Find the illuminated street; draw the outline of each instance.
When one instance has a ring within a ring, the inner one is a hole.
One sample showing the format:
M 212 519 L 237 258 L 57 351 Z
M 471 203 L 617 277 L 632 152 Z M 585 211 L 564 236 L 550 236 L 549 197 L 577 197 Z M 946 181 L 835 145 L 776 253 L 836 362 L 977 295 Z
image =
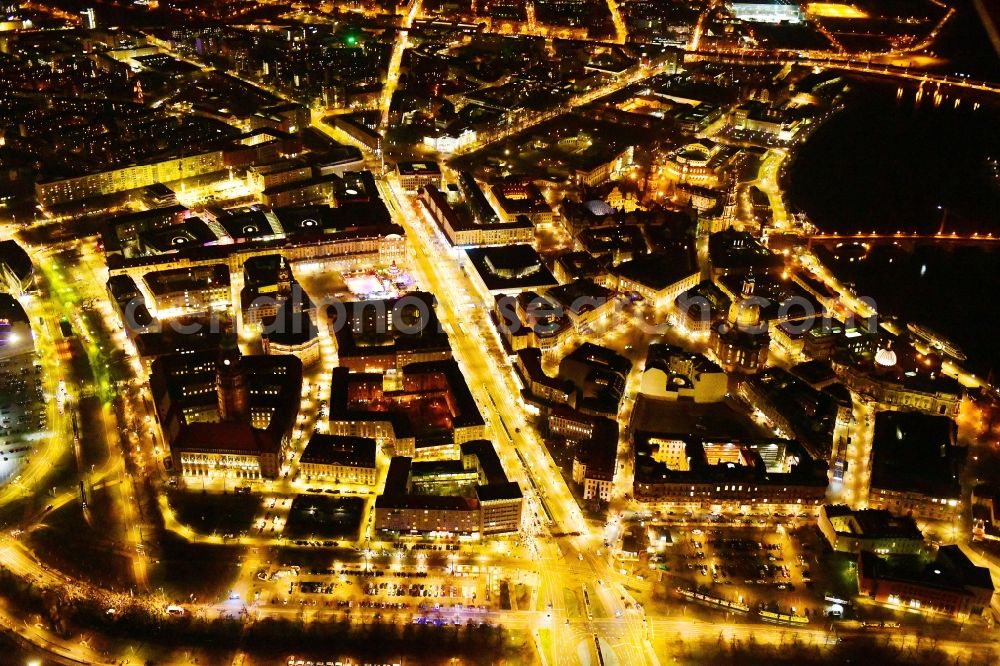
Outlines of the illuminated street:
M 530 0 L 205 3 L 197 0 L 78 3 L 36 0 L 0 7 L 0 635 L 6 664 L 180 664 L 284 665 L 519 664 L 604 666 L 737 663 L 993 664 L 1000 654 L 1000 402 L 995 255 L 1000 239 L 1000 52 L 996 12 L 984 3 L 762 2 L 751 1 Z

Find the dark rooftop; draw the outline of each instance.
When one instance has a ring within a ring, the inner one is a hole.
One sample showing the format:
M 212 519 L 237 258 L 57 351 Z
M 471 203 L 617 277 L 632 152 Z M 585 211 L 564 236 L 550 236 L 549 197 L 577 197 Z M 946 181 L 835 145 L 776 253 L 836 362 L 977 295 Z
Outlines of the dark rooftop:
M 376 440 L 368 438 L 333 435 L 317 433 L 310 437 L 300 459 L 300 463 L 329 464 L 363 468 L 374 468 L 376 464 Z
M 470 261 L 489 291 L 519 290 L 527 288 L 538 288 L 557 285 L 557 281 L 543 263 L 536 251 L 529 245 L 511 245 L 496 247 L 470 248 L 465 250 Z
M 871 484 L 873 488 L 920 493 L 939 499 L 956 499 L 960 497 L 959 473 L 963 461 L 961 451 L 955 447 L 956 423 L 948 417 L 911 412 L 881 412 L 876 415 L 872 445 L 872 467 Z

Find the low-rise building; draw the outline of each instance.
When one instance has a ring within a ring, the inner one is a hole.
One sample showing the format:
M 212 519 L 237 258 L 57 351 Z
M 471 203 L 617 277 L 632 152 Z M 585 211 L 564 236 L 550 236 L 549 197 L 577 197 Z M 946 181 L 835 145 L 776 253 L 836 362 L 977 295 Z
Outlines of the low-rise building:
M 572 382 L 549 376 L 542 367 L 542 351 L 534 346 L 517 351 L 515 366 L 525 386 L 525 398 L 537 403 L 548 405 L 566 405 L 573 406 L 576 401 L 576 387 Z
M 882 364 L 873 358 L 858 362 L 834 356 L 833 368 L 846 387 L 889 409 L 917 410 L 929 414 L 953 417 L 958 416 L 964 391 L 957 380 L 917 364 L 908 364 L 896 359 L 905 354 L 903 350 L 885 350 Z
M 394 457 L 391 461 L 382 493 L 376 498 L 374 510 L 374 527 L 379 532 L 397 536 L 416 535 L 435 537 L 461 537 L 476 538 L 513 533 L 520 531 L 523 497 L 518 483 L 509 481 L 492 444 L 485 440 L 464 442 L 456 458 L 432 462 L 414 462 L 410 457 Z
M 686 434 L 636 432 L 633 437 L 635 456 L 634 498 L 646 506 L 663 508 L 679 506 L 698 507 L 759 508 L 763 505 L 799 512 L 815 512 L 824 499 L 828 482 L 826 462 L 812 459 L 801 445 L 791 440 L 766 440 L 704 439 Z
M 575 169 L 574 176 L 578 185 L 593 187 L 597 186 L 609 180 L 613 175 L 633 162 L 634 146 L 628 146 L 608 159 L 598 158 L 580 166 Z
M 735 394 L 752 410 L 756 410 L 766 418 L 775 429 L 803 443 L 815 458 L 829 459 L 837 438 L 841 440 L 847 436 L 847 426 L 852 418 L 852 401 L 849 392 L 839 383 L 829 383 L 819 390 L 794 374 L 781 368 L 769 368 L 757 375 L 740 378 L 736 385 Z
M 671 252 L 657 252 L 626 261 L 614 268 L 612 274 L 616 280 L 618 291 L 634 293 L 659 310 L 670 308 L 681 294 L 695 287 L 700 279 L 700 273 L 698 269 L 693 246 L 688 245 Z
M 522 178 L 510 178 L 501 182 L 492 184 L 488 189 L 489 197 L 501 219 L 509 223 L 514 222 L 520 217 L 525 217 L 535 226 L 542 226 L 552 224 L 554 217 L 553 210 L 547 202 L 539 189 L 532 181 Z
M 170 158 L 154 162 L 127 166 L 115 169 L 66 178 L 42 179 L 35 184 L 36 199 L 40 205 L 47 207 L 146 187 L 155 183 L 166 183 L 222 171 L 225 167 L 223 149 Z
M 807 123 L 804 115 L 789 108 L 785 108 L 756 100 L 749 100 L 735 108 L 730 117 L 730 123 L 733 128 L 746 131 L 767 134 L 786 142 L 792 140 L 803 130 Z
M 602 262 L 592 256 L 588 251 L 576 251 L 562 254 L 557 257 L 553 263 L 553 273 L 556 279 L 561 283 L 571 282 L 578 279 L 589 279 L 599 284 L 603 284 L 608 273 Z
M 485 434 L 485 423 L 458 365 L 453 359 L 412 363 L 397 372 L 378 373 L 360 372 L 352 373 L 346 366 L 333 369 L 330 399 L 330 434 L 373 438 L 394 455 L 423 460 L 455 459 L 461 443 L 483 438 Z
M 164 355 L 153 361 L 150 374 L 150 385 L 155 412 L 171 455 L 173 471 L 186 476 L 231 477 L 245 479 L 276 478 L 284 461 L 298 412 L 302 386 L 302 363 L 293 356 L 242 356 L 233 338 L 226 338 L 220 350 Z
M 543 295 L 532 291 L 524 291 L 515 295 L 502 294 L 495 296 L 495 307 L 491 315 L 504 344 L 511 355 L 525 349 L 535 347 L 546 353 L 555 350 L 569 337 L 573 330 L 569 319 L 556 303 Z
M 574 482 L 580 485 L 584 500 L 608 503 L 611 499 L 617 467 L 619 431 L 617 423 L 610 419 L 598 417 L 593 420 L 590 435 L 577 443 L 573 458 L 572 475 Z
M 447 196 L 433 184 L 428 184 L 423 187 L 421 200 L 453 246 L 466 247 L 474 247 L 531 243 L 534 239 L 534 226 L 527 217 L 519 216 L 511 221 L 505 221 L 496 216 L 495 212 L 491 215 L 476 215 L 472 213 L 472 202 L 466 200 L 469 206 L 468 214 L 462 214 L 451 205 Z
M 680 322 L 686 330 L 699 335 L 706 336 L 720 325 L 724 323 L 731 303 L 730 298 L 710 280 L 703 280 L 693 287 L 683 292 L 675 299 L 674 304 L 680 315 Z
M 675 149 L 667 155 L 664 167 L 665 176 L 674 182 L 709 188 L 717 187 L 722 180 L 724 171 L 732 161 L 737 151 L 731 147 L 706 139 Z
M 369 438 L 340 436 L 317 433 L 310 438 L 299 460 L 299 472 L 309 480 L 319 480 L 371 486 L 375 484 L 377 476 L 376 457 L 376 440 Z
M 293 312 L 286 302 L 271 323 L 267 324 L 260 336 L 265 354 L 274 355 L 293 355 L 300 359 L 304 366 L 309 366 L 318 362 L 321 356 L 321 347 L 318 332 L 308 312 Z
M 300 206 L 316 202 L 330 202 L 334 199 L 337 187 L 341 180 L 336 174 L 329 174 L 312 177 L 300 180 L 292 180 L 267 188 L 261 192 L 261 202 L 273 208 Z
M 869 506 L 919 518 L 949 520 L 961 514 L 961 497 L 960 474 L 964 461 L 964 451 L 956 446 L 957 426 L 949 417 L 928 415 L 917 412 L 894 412 L 881 412 L 876 415 L 872 444 Z
M 614 292 L 588 280 L 580 280 L 568 284 L 552 287 L 541 293 L 526 291 L 513 295 L 500 295 L 495 297 L 494 317 L 498 330 L 512 353 L 528 347 L 537 347 L 547 352 L 552 351 L 571 340 L 574 335 L 584 336 L 608 330 L 613 324 L 612 316 L 615 311 Z
M 428 361 L 443 361 L 452 357 L 447 334 L 441 327 L 436 314 L 433 295 L 426 292 L 411 292 L 399 298 L 335 303 L 328 308 L 327 318 L 334 338 L 340 366 L 359 372 L 383 372 L 400 369 L 409 364 Z
M 160 323 L 154 319 L 147 309 L 144 295 L 140 291 L 135 281 L 128 275 L 110 276 L 107 286 L 107 290 L 116 313 L 119 317 L 123 328 L 131 335 L 147 333 L 157 330 Z
M 881 555 L 919 554 L 924 550 L 924 537 L 912 517 L 895 515 L 888 511 L 876 509 L 862 509 L 856 510 L 844 505 L 825 505 L 820 508 L 817 525 L 820 531 L 834 550 L 840 552 L 858 553 L 868 551 Z
M 741 20 L 751 22 L 776 23 L 800 23 L 803 19 L 803 12 L 799 3 L 786 0 L 729 0 L 726 4 L 732 15 Z
M 990 607 L 994 587 L 989 569 L 974 565 L 957 544 L 939 547 L 936 558 L 914 555 L 883 558 L 872 552 L 860 552 L 857 565 L 859 594 L 879 603 L 909 611 L 938 614 L 961 619 L 983 615 Z
M 332 117 L 333 124 L 342 131 L 352 140 L 359 145 L 373 151 L 381 147 L 382 137 L 377 130 L 379 112 L 361 112 L 346 114 L 338 114 Z
M 163 270 L 147 273 L 144 278 L 145 286 L 154 299 L 153 303 L 158 319 L 163 319 L 219 311 L 228 311 L 231 305 L 230 274 L 227 264 L 219 263 L 201 266 Z
M 442 175 L 439 164 L 433 161 L 403 161 L 397 163 L 396 169 L 400 184 L 405 191 L 415 192 L 429 185 L 433 185 L 437 188 L 442 187 Z
M 728 377 L 719 366 L 703 355 L 686 351 L 666 344 L 654 344 L 649 346 L 639 391 L 643 395 L 656 399 L 671 400 L 690 400 L 697 403 L 716 402 L 725 399 L 728 388 Z
M 615 418 L 623 400 L 628 377 L 632 367 L 631 361 L 610 349 L 586 342 L 560 360 L 558 378 L 572 383 L 577 391 L 576 408 L 585 413 Z
M 306 181 L 313 177 L 313 167 L 305 160 L 300 158 L 296 160 L 285 160 L 264 164 L 254 165 L 248 168 L 247 177 L 249 184 L 258 190 L 275 192 L 277 188 L 296 182 Z
M 539 290 L 557 285 L 555 278 L 545 266 L 540 256 L 529 244 L 514 244 L 500 247 L 486 247 L 470 248 L 465 251 L 468 261 L 466 269 L 483 302 L 492 303 L 496 294 L 514 294 L 530 290 Z

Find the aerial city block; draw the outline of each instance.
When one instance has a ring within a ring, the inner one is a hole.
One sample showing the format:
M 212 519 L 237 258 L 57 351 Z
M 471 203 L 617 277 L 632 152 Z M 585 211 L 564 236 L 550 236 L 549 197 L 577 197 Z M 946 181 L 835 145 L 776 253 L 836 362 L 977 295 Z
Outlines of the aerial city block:
M 1000 650 L 1000 267 L 1000 3 L 977 0 L 0 0 L 0 665 L 267 666 L 799 664 L 997 664 Z

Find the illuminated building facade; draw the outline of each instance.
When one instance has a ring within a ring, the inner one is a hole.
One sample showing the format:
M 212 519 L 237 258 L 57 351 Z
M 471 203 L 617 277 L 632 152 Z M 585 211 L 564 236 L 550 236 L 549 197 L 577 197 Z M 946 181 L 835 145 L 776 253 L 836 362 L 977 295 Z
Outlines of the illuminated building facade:
M 961 514 L 963 504 L 959 479 L 963 464 L 962 453 L 956 446 L 957 426 L 951 418 L 914 412 L 890 411 L 876 414 L 872 439 L 871 474 L 868 506 L 925 519 L 951 520 Z
M 457 458 L 460 444 L 485 437 L 485 423 L 456 361 L 449 360 L 412 363 L 395 372 L 383 374 L 364 372 L 351 373 L 346 367 L 334 368 L 331 385 L 329 433 L 339 435 L 373 438 L 397 456 L 405 456 L 419 461 Z
M 617 466 L 619 430 L 616 421 L 601 417 L 595 417 L 592 422 L 591 431 L 587 437 L 577 442 L 573 458 L 572 475 L 573 481 L 580 485 L 584 501 L 610 502 L 612 493 Z
M 702 355 L 685 351 L 669 345 L 655 344 L 649 347 L 639 390 L 640 393 L 651 398 L 669 400 L 691 400 L 696 403 L 719 402 L 725 398 L 728 388 L 728 377 L 720 367 Z
M 368 300 L 340 303 L 328 309 L 327 319 L 333 332 L 340 366 L 359 372 L 383 372 L 401 369 L 409 364 L 430 361 L 442 361 L 451 358 L 451 350 L 447 335 L 440 326 L 434 306 L 434 296 L 426 292 L 409 292 L 404 297 L 396 299 Z
M 442 188 L 442 174 L 438 162 L 428 161 L 418 161 L 410 162 L 402 161 L 397 163 L 396 169 L 400 184 L 405 191 L 416 192 L 429 185 L 433 185 L 437 188 Z
M 710 188 L 717 187 L 720 183 L 725 169 L 735 156 L 735 151 L 730 147 L 705 139 L 679 148 L 667 154 L 664 170 L 666 177 L 678 183 Z
M 859 594 L 877 603 L 910 611 L 937 614 L 962 619 L 981 615 L 990 608 L 991 600 L 995 590 L 989 568 L 975 566 L 957 545 L 941 546 L 933 560 L 913 555 L 883 559 L 874 553 L 865 551 L 859 554 L 857 564 Z
M 494 215 L 492 218 L 475 219 L 471 216 L 467 219 L 462 217 L 450 204 L 446 195 L 433 184 L 423 186 L 421 200 L 453 246 L 470 247 L 531 243 L 534 239 L 534 227 L 526 217 L 521 216 L 510 222 L 503 221 Z
M 299 460 L 299 472 L 308 480 L 322 480 L 343 483 L 373 486 L 376 482 L 377 477 L 376 456 L 376 440 L 367 438 L 336 436 L 317 433 L 310 438 Z
M 204 175 L 225 170 L 222 149 L 193 155 L 172 158 L 153 163 L 136 165 L 64 179 L 36 182 L 35 190 L 38 203 L 43 206 L 51 206 L 146 187 L 155 183 L 165 183 Z
M 523 216 L 536 226 L 548 225 L 552 223 L 554 218 L 554 213 L 539 189 L 532 181 L 521 178 L 515 178 L 492 184 L 487 190 L 489 198 L 503 221 L 510 223 L 515 222 L 519 216 Z
M 727 5 L 732 15 L 741 20 L 751 22 L 774 23 L 800 23 L 803 19 L 803 12 L 799 3 L 792 0 L 728 0 Z
M 491 442 L 484 440 L 464 442 L 456 459 L 431 462 L 414 462 L 410 457 L 394 457 L 390 463 L 383 491 L 375 501 L 375 529 L 383 533 L 476 538 L 513 533 L 520 531 L 524 498 L 517 483 L 509 481 Z
M 753 300 L 754 281 L 748 280 L 744 282 L 741 298 L 731 304 L 726 322 L 711 329 L 710 346 L 716 357 L 720 366 L 727 372 L 735 372 L 749 374 L 757 372 L 764 368 L 767 359 L 770 337 L 767 324 L 761 321 L 760 308 Z
M 888 511 L 875 509 L 865 509 L 855 510 L 843 505 L 824 505 L 819 512 L 817 525 L 820 531 L 833 549 L 838 552 L 858 553 L 868 551 L 883 555 L 914 554 L 922 553 L 924 547 L 924 539 L 913 518 L 908 516 L 897 516 Z
M 752 506 L 768 505 L 803 512 L 814 512 L 824 500 L 827 486 L 827 468 L 824 462 L 812 459 L 801 445 L 791 440 L 726 441 L 704 440 L 692 436 L 639 432 L 634 435 L 635 462 L 634 497 L 647 506 L 664 508 L 677 506 L 700 507 L 720 506 L 735 509 Z
M 241 356 L 233 338 L 224 340 L 219 350 L 164 355 L 153 361 L 150 373 L 150 383 L 155 411 L 166 442 L 170 449 L 173 471 L 185 476 L 230 477 L 244 479 L 277 478 L 298 413 L 302 382 L 302 363 L 294 356 Z

